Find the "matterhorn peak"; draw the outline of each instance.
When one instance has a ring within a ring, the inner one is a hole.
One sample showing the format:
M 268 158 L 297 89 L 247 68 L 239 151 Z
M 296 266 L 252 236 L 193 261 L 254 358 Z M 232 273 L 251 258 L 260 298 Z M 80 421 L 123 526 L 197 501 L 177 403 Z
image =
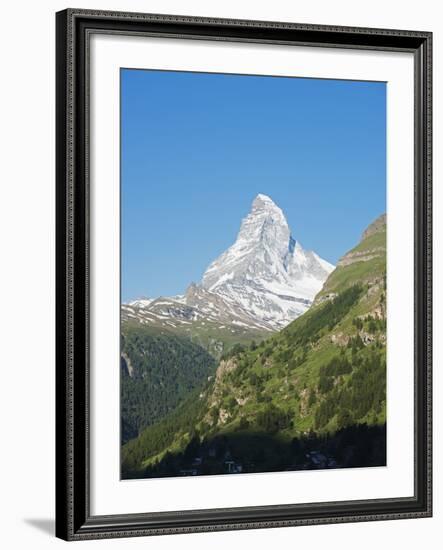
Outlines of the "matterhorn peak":
M 258 194 L 253 200 L 250 213 L 258 212 L 262 213 L 266 213 L 270 215 L 274 213 L 280 216 L 285 217 L 282 211 L 270 197 L 266 195 L 262 194 Z
M 283 248 L 287 247 L 290 237 L 290 230 L 282 210 L 273 202 L 271 198 L 263 194 L 259 194 L 255 198 L 252 204 L 251 210 L 243 220 L 236 241 L 237 247 L 243 248 L 248 244 L 252 246 L 269 244 L 272 247 Z M 281 249 L 282 254 L 286 253 Z
M 267 195 L 259 193 L 255 198 L 253 201 L 252 205 L 253 209 L 255 207 L 272 206 L 278 208 L 272 199 Z
M 257 318 L 272 324 L 277 328 L 283 326 L 307 310 L 334 266 L 318 257 L 314 252 L 305 251 L 297 240 L 292 238 L 288 223 L 282 210 L 270 197 L 264 194 L 258 194 L 253 201 L 250 212 L 243 220 L 235 243 L 210 265 L 203 276 L 202 287 L 223 296 L 228 301 L 239 304 Z
M 238 327 L 246 327 L 264 330 L 277 330 L 285 326 L 302 314 L 309 308 L 334 266 L 321 258 L 314 252 L 304 250 L 299 241 L 294 239 L 282 209 L 267 195 L 260 193 L 253 199 L 250 211 L 242 221 L 236 240 L 228 249 L 209 265 L 203 276 L 201 283 L 191 283 L 183 295 L 154 300 L 146 299 L 133 302 L 126 306 L 128 316 L 134 318 L 135 312 L 143 311 L 145 315 L 143 322 L 150 322 L 154 319 L 159 319 L 169 327 L 181 322 L 189 324 L 194 321 L 211 320 Z

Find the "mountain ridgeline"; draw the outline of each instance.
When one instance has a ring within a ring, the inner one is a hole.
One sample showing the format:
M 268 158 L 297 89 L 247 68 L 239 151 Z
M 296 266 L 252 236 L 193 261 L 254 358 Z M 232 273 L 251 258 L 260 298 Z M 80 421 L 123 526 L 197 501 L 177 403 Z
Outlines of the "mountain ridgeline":
M 380 466 L 386 463 L 386 221 L 382 215 L 365 231 L 359 244 L 341 258 L 335 270 L 330 273 L 308 310 L 281 330 L 260 341 L 253 341 L 245 345 L 240 343 L 223 352 L 214 377 L 204 383 L 198 393 L 183 400 L 180 406 L 154 425 L 142 430 L 138 437 L 125 444 L 122 450 L 122 478 L 271 471 L 335 467 Z
M 284 213 L 268 196 L 260 194 L 254 199 L 250 212 L 243 220 L 235 242 L 207 267 L 200 283 L 191 283 L 185 293 L 177 296 L 139 299 L 122 305 L 122 321 L 136 321 L 141 325 L 165 328 L 190 338 L 207 349 L 217 358 L 234 344 L 260 340 L 285 326 L 309 309 L 315 296 L 334 267 L 314 252 L 305 250 L 292 236 Z

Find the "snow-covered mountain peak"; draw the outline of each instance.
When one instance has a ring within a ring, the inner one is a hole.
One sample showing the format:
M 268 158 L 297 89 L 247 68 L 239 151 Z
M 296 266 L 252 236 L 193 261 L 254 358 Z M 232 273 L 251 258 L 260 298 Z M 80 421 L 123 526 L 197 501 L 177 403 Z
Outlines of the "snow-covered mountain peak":
M 140 308 L 146 307 L 153 302 L 153 299 L 145 297 L 141 297 L 135 300 L 131 301 L 130 301 L 128 305 L 135 307 Z
M 263 194 L 259 193 L 255 198 L 253 201 L 252 205 L 252 209 L 258 209 L 260 208 L 272 210 L 273 209 L 281 210 L 268 195 Z
M 260 244 L 268 244 L 272 246 L 285 241 L 289 241 L 290 235 L 290 231 L 285 217 L 281 209 L 266 195 L 260 194 L 254 199 L 250 212 L 243 220 L 237 238 L 240 248 L 248 244 L 252 246 Z
M 247 327 L 271 330 L 282 328 L 308 309 L 334 266 L 321 258 L 315 252 L 305 250 L 300 243 L 293 238 L 287 221 L 281 208 L 267 195 L 258 194 L 252 202 L 251 210 L 242 221 L 236 240 L 228 249 L 209 265 L 200 284 L 191 283 L 183 296 L 134 302 L 136 312 L 128 311 L 128 315 L 140 315 L 142 310 L 145 323 L 152 314 L 166 323 L 171 323 L 171 316 L 183 323 L 204 318 L 213 322 L 232 323 Z
M 235 243 L 213 262 L 209 266 L 203 276 L 202 287 L 240 305 L 254 316 L 277 327 L 283 326 L 308 309 L 313 299 L 334 267 L 313 252 L 304 250 L 300 243 L 292 238 L 288 223 L 282 210 L 266 195 L 260 194 L 254 199 L 250 212 L 243 220 Z

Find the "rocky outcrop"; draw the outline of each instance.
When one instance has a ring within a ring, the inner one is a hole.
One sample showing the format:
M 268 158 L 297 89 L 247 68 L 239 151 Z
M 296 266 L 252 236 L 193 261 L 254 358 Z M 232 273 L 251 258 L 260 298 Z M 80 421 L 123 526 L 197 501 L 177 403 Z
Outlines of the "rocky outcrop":
M 360 243 L 355 249 L 350 251 L 339 260 L 337 267 L 345 267 L 358 262 L 367 262 L 383 255 L 386 253 L 386 245 L 369 246 L 369 243 L 365 245 L 365 241 L 374 235 L 378 233 L 386 230 L 386 214 L 383 214 L 370 224 L 364 232 L 363 232 Z
M 132 378 L 134 375 L 134 370 L 133 366 L 129 357 L 126 353 L 122 353 L 121 356 L 121 367 L 124 373 Z
M 381 253 L 386 250 L 382 247 L 376 247 L 370 250 L 352 252 L 340 259 L 337 265 L 339 267 L 344 267 L 356 263 L 356 262 L 369 261 L 377 257 Z
M 218 424 L 220 424 L 222 425 L 226 423 L 230 416 L 229 412 L 224 409 L 220 409 L 219 411 Z
M 216 383 L 221 381 L 221 380 L 225 375 L 226 374 L 232 371 L 237 367 L 237 362 L 233 359 L 229 359 L 227 360 L 221 360 L 218 367 L 216 371 Z
M 371 223 L 363 233 L 361 239 L 361 241 L 365 240 L 386 227 L 386 214 L 381 214 L 375 221 Z
M 332 343 L 338 346 L 342 347 L 347 346 L 350 336 L 343 333 L 341 332 L 336 334 L 332 334 L 330 338 L 331 342 Z
M 337 297 L 337 293 L 334 292 L 330 292 L 326 294 L 318 294 L 315 299 L 313 305 L 317 305 L 326 302 L 330 301 Z

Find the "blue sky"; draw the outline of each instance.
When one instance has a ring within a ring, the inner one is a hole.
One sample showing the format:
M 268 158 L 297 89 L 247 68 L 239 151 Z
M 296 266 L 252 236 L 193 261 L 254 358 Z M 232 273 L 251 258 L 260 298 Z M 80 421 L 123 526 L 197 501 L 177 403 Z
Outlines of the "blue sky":
M 332 263 L 357 243 L 364 228 L 386 209 L 386 85 L 382 83 L 123 69 L 121 75 L 122 301 L 142 296 L 154 297 L 182 293 L 190 282 L 199 281 L 207 265 L 234 242 L 242 218 L 248 213 L 253 199 L 259 193 L 267 194 L 283 209 L 295 239 Z

